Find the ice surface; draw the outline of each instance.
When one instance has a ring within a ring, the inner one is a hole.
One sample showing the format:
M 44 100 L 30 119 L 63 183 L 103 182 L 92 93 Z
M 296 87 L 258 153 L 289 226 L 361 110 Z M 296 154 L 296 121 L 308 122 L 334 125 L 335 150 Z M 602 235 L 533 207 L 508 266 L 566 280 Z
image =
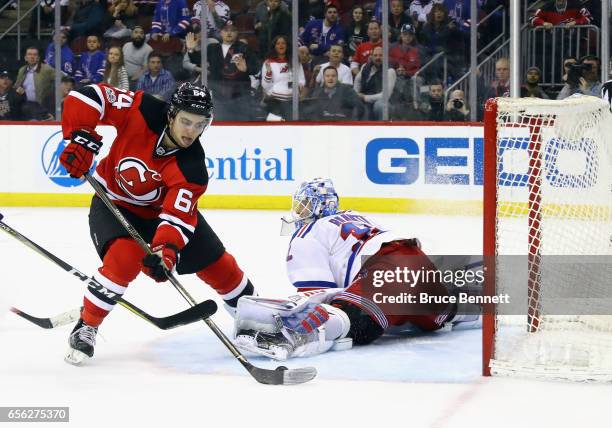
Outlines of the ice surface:
M 94 359 L 85 367 L 71 367 L 62 361 L 70 326 L 45 331 L 3 310 L 0 314 L 0 406 L 71 406 L 71 427 L 190 427 L 195 426 L 296 427 L 316 425 L 358 427 L 384 426 L 419 427 L 610 427 L 608 405 L 612 400 L 611 386 L 480 378 L 480 331 L 440 332 L 414 337 L 387 337 L 368 347 L 287 362 L 290 367 L 315 365 L 320 375 L 310 384 L 288 387 L 257 385 L 201 322 L 172 331 L 158 330 L 119 307 L 103 324 Z M 13 305 L 40 316 L 54 315 L 81 305 L 83 284 L 4 233 L 0 233 L 0 308 Z M 285 277 L 284 260 L 288 238 L 278 236 L 281 213 L 254 211 L 210 211 L 204 214 L 263 296 L 283 296 L 294 292 Z M 92 275 L 100 264 L 88 234 L 87 209 L 51 209 L 3 208 L 4 221 L 83 272 Z M 374 214 L 379 222 L 421 239 L 425 252 L 442 254 L 481 253 L 481 219 L 471 218 Z M 130 287 L 126 298 L 156 316 L 167 315 L 187 307 L 170 285 L 157 285 L 141 276 Z M 181 277 L 181 281 L 197 300 L 215 297 L 196 277 Z M 232 325 L 229 317 L 221 308 L 214 320 L 229 334 Z M 252 362 L 263 367 L 274 367 L 278 364 L 255 357 Z

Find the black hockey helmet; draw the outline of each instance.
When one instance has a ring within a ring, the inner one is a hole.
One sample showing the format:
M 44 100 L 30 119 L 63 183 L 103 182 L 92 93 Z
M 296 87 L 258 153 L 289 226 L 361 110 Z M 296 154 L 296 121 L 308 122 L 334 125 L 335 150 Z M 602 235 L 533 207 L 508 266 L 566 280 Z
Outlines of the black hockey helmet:
M 170 117 L 174 117 L 181 110 L 207 117 L 212 119 L 213 109 L 213 105 L 212 96 L 209 90 L 206 86 L 187 82 L 180 84 L 173 94 L 170 100 L 170 104 L 169 113 Z

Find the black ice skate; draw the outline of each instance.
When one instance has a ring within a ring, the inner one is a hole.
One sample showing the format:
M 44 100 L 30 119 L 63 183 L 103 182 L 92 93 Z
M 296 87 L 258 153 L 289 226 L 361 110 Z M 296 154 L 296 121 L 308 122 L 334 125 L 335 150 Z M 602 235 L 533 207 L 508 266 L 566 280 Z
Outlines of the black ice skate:
M 94 349 L 96 336 L 98 329 L 88 325 L 80 318 L 69 337 L 69 343 L 70 347 L 64 359 L 67 362 L 74 365 L 79 365 L 94 355 Z

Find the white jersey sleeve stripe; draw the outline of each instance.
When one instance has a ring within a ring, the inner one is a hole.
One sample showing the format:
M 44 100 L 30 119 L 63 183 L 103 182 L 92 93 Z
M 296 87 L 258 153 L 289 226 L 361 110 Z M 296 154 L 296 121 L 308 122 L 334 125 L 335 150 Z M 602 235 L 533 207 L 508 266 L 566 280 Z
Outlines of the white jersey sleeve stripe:
M 183 221 L 179 218 L 178 217 L 167 214 L 161 214 L 160 213 L 159 218 L 175 224 L 184 228 L 188 231 L 192 233 L 196 232 L 195 231 L 195 227 L 190 225 Z
M 97 103 L 92 99 L 84 95 L 79 92 L 73 90 L 69 92 L 68 96 L 70 96 L 74 97 L 78 99 L 84 103 L 97 110 L 100 114 L 100 119 L 102 118 L 103 114 L 103 105 Z
M 97 94 L 101 102 L 101 118 L 104 117 L 105 113 L 105 100 L 102 91 L 98 85 L 92 84 L 94 85 L 89 85 L 87 86 L 92 87 Z
M 346 292 L 342 292 L 342 293 L 334 297 L 334 300 L 344 300 L 351 303 L 367 312 L 370 315 L 378 322 L 383 329 L 386 329 L 388 326 L 388 322 L 386 317 L 379 307 L 370 300 L 361 296 L 356 295 L 352 293 Z

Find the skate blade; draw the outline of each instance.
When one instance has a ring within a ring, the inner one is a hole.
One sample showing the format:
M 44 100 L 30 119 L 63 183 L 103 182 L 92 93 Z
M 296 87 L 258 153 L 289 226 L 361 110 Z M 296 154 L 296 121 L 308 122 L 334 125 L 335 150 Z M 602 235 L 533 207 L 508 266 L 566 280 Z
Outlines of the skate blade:
M 79 366 L 83 364 L 86 361 L 90 359 L 90 357 L 86 354 L 78 350 L 73 349 L 69 349 L 67 353 L 64 358 L 64 361 L 72 365 Z

